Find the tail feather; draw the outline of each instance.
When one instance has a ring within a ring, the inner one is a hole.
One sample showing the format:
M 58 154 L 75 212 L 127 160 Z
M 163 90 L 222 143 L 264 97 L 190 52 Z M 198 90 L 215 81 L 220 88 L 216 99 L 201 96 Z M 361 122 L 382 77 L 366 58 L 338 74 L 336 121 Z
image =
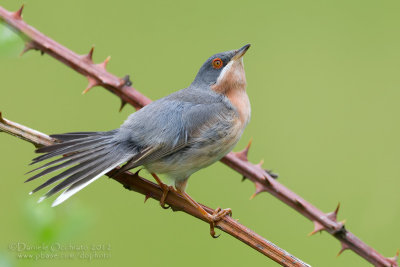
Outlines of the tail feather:
M 25 174 L 28 174 L 39 170 L 55 164 L 63 162 L 69 160 L 77 158 L 81 158 L 83 156 L 89 155 L 100 150 L 104 149 L 103 147 L 99 147 L 99 148 L 75 154 L 68 157 L 62 157 L 60 158 L 47 163 L 28 172 Z
M 96 176 L 96 173 L 98 173 L 107 168 L 104 168 L 105 162 L 107 162 L 108 158 L 96 162 L 97 166 L 99 167 L 91 168 L 86 168 L 79 172 L 72 175 L 65 179 L 46 193 L 43 197 L 47 198 L 67 187 L 74 183 L 78 182 L 82 179 L 89 177 Z M 84 166 L 87 167 L 89 166 Z
M 44 196 L 40 198 L 39 202 L 53 195 L 66 188 L 67 188 L 56 200 L 53 204 L 53 206 L 60 204 L 74 194 L 112 169 L 133 157 L 135 153 L 130 154 L 121 152 L 118 148 L 119 142 L 114 137 L 115 131 L 108 132 L 81 132 L 53 135 L 51 136 L 64 142 L 38 149 L 36 152 L 45 154 L 33 159 L 33 164 L 57 156 L 63 156 L 47 163 L 31 171 L 34 171 L 46 168 L 46 169 L 26 180 L 31 181 L 45 175 L 66 167 L 69 168 L 51 178 L 33 190 L 31 194 L 60 180 L 61 182 L 47 192 Z
M 62 141 L 67 141 L 75 139 L 84 138 L 84 137 L 93 136 L 93 135 L 102 133 L 104 132 L 71 132 L 73 133 L 58 134 L 50 135 L 50 137 L 55 138 Z
M 78 153 L 70 156 L 62 157 L 69 161 L 67 161 L 61 164 L 50 167 L 31 177 L 24 182 L 27 182 L 33 180 L 45 175 L 64 168 L 71 165 L 78 163 L 82 163 L 80 165 L 74 166 L 76 167 L 80 166 L 81 168 L 83 163 L 85 163 L 91 160 L 94 160 L 107 153 L 107 151 L 103 146 L 101 150 L 96 152 L 90 151 L 91 152 L 88 156 L 86 152 L 85 155 L 81 155 L 84 153 Z M 69 169 L 70 170 L 73 168 Z
M 67 177 L 71 177 L 74 175 L 78 174 L 78 176 L 84 174 L 84 171 L 102 162 L 103 158 L 101 157 L 105 154 L 101 155 L 96 155 L 96 158 L 93 158 L 89 160 L 83 162 L 51 178 L 41 185 L 30 192 L 33 193 L 49 185 L 54 183 Z
M 119 163 L 115 163 L 117 164 L 112 165 L 108 168 L 104 170 L 96 176 L 92 178 L 88 177 L 75 183 L 69 188 L 65 191 L 53 202 L 52 207 L 56 206 L 60 204 L 69 198 L 73 195 L 81 190 L 85 187 L 99 178 L 103 175 L 110 171 L 114 168 L 121 164 Z
M 42 147 L 39 148 L 34 152 L 39 153 L 47 153 L 60 150 L 60 148 L 65 148 L 73 146 L 77 144 L 82 144 L 83 140 L 84 139 L 74 139 L 76 140 L 71 140 L 64 142 Z M 84 138 L 89 140 L 86 141 L 93 141 L 93 139 L 91 138 L 86 138 L 88 137 Z
M 86 151 L 87 150 L 99 147 L 99 146 L 103 145 L 103 140 L 110 140 L 106 137 L 100 137 L 98 138 L 91 138 L 87 140 L 85 138 L 81 140 L 70 141 L 37 149 L 36 152 L 39 153 L 48 153 L 37 157 L 32 160 L 32 165 L 39 162 L 53 157 L 70 153 Z

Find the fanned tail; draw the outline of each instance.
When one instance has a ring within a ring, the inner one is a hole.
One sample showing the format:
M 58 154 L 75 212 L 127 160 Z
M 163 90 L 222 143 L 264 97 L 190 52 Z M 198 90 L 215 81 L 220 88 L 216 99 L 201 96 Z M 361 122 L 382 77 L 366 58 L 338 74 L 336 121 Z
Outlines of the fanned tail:
M 40 170 L 46 168 L 46 169 L 26 180 L 27 182 L 67 167 L 70 167 L 57 175 L 51 178 L 30 192 L 31 194 L 54 183 L 62 181 L 47 192 L 44 196 L 39 199 L 40 202 L 66 188 L 67 188 L 53 203 L 53 207 L 63 202 L 70 197 L 114 168 L 132 158 L 132 154 L 121 153 L 118 149 L 118 142 L 115 137 L 116 130 L 107 132 L 80 132 L 52 135 L 52 137 L 62 141 L 63 142 L 40 148 L 35 151 L 38 153 L 46 153 L 32 160 L 31 165 L 58 156 L 62 157 L 45 164 L 29 172 Z

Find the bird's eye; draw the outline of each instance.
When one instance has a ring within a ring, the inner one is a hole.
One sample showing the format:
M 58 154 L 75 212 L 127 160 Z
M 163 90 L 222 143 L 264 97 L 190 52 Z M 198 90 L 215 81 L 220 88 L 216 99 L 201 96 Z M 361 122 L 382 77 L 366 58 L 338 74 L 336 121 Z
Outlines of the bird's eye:
M 212 64 L 213 68 L 218 69 L 220 69 L 223 65 L 223 63 L 221 59 L 219 58 L 215 58 L 212 62 Z

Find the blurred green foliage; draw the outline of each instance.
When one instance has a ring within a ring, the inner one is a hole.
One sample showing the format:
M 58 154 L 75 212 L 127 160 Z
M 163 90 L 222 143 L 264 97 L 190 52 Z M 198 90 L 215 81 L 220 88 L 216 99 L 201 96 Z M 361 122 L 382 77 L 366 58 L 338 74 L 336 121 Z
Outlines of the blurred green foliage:
M 15 54 L 16 55 L 21 52 L 21 48 L 22 49 L 24 44 L 22 40 L 18 34 L 17 34 L 3 23 L 0 23 L 0 58 L 10 57 L 15 58 Z
M 87 53 L 92 45 L 96 45 L 94 60 L 99 62 L 112 55 L 109 70 L 119 76 L 130 74 L 135 87 L 149 97 L 156 99 L 188 85 L 205 59 L 214 53 L 237 48 L 247 43 L 253 44 L 245 58 L 249 94 L 252 105 L 252 120 L 236 150 L 242 149 L 253 136 L 250 160 L 254 162 L 265 159 L 265 166 L 279 173 L 281 182 L 324 211 L 332 211 L 340 200 L 342 207 L 338 220 L 347 219 L 346 227 L 385 256 L 392 256 L 399 246 L 400 196 L 399 192 L 400 180 L 399 68 L 400 56 L 399 14 L 400 2 L 393 0 L 290 1 L 112 1 L 34 1 L 26 0 L 24 19 L 45 34 L 80 54 Z M 205 224 L 183 214 L 162 210 L 154 200 L 143 205 L 143 197 L 123 189 L 120 185 L 106 178 L 101 179 L 59 207 L 50 209 L 50 200 L 36 205 L 40 192 L 31 196 L 27 194 L 38 182 L 23 184 L 29 161 L 34 157 L 33 146 L 8 135 L 0 135 L 1 188 L 0 266 L 62 266 L 94 264 L 98 266 L 121 265 L 174 266 L 246 266 L 251 265 L 276 266 L 270 261 L 224 233 L 217 241 L 210 238 Z M 104 89 L 95 88 L 83 97 L 79 94 L 87 86 L 85 78 L 46 55 L 31 51 L 19 59 L 23 44 L 19 37 L 0 24 L 0 110 L 8 118 L 49 134 L 73 131 L 109 130 L 118 127 L 134 109 L 128 106 L 118 114 L 119 100 Z M 313 229 L 310 222 L 268 194 L 261 194 L 251 201 L 247 200 L 255 188 L 247 181 L 241 184 L 237 173 L 218 163 L 193 175 L 187 191 L 198 201 L 214 207 L 231 207 L 235 218 L 268 239 L 314 266 L 370 266 L 362 259 L 348 250 L 340 258 L 335 257 L 340 247 L 337 241 L 326 233 L 310 237 L 305 235 Z M 100 260 L 22 260 L 8 247 L 18 241 L 29 243 L 73 242 L 77 244 L 106 244 L 111 246 L 111 258 Z M 0 4 L 10 10 L 17 10 L 23 1 L 3 0 Z

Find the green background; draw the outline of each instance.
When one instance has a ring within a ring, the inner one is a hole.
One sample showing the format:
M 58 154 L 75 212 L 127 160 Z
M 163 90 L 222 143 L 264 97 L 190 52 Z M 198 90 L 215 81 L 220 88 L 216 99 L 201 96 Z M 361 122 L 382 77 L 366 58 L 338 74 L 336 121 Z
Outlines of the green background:
M 252 120 L 235 150 L 240 150 L 253 138 L 249 159 L 255 163 L 264 158 L 264 166 L 280 173 L 279 181 L 324 211 L 329 212 L 340 202 L 339 220 L 346 219 L 346 227 L 364 241 L 386 256 L 393 256 L 399 246 L 400 126 L 399 121 L 400 1 L 318 1 L 77 1 L 25 0 L 24 19 L 39 30 L 77 53 L 84 54 L 95 44 L 94 60 L 99 62 L 112 55 L 108 70 L 121 77 L 130 73 L 134 87 L 154 100 L 189 85 L 201 64 L 214 53 L 238 48 L 247 43 L 253 44 L 245 57 L 248 91 L 252 106 Z M 272 261 L 225 234 L 215 241 L 209 237 L 207 225 L 187 215 L 161 209 L 156 201 L 143 202 L 143 196 L 123 189 L 119 184 L 104 177 L 59 207 L 50 208 L 51 201 L 35 204 L 41 193 L 31 196 L 26 194 L 42 181 L 24 184 L 29 161 L 34 157 L 33 146 L 3 133 L 0 137 L 1 152 L 0 209 L 0 266 L 75 266 L 117 266 L 276 266 Z M 82 97 L 81 92 L 87 85 L 85 78 L 46 55 L 31 51 L 19 59 L 23 43 L 0 25 L 0 109 L 5 117 L 49 134 L 73 131 L 109 130 L 118 127 L 134 109 L 129 106 L 119 113 L 120 100 L 99 86 Z M 219 162 L 191 176 L 188 192 L 198 201 L 213 207 L 230 207 L 240 222 L 313 266 L 370 266 L 365 260 L 347 250 L 338 258 L 339 242 L 326 233 L 307 237 L 313 226 L 309 221 L 267 193 L 262 194 L 249 201 L 255 187 L 248 181 L 241 183 L 241 176 Z M 109 245 L 111 258 L 104 260 L 19 260 L 9 246 L 16 243 L 35 244 L 43 242 L 51 244 Z M 1 0 L 0 5 L 10 10 L 17 10 L 23 1 Z

